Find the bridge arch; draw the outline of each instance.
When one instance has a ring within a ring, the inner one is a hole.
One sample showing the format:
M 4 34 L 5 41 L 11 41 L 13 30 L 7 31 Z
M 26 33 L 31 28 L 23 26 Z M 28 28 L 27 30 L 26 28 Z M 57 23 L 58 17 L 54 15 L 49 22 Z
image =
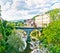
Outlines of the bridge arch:
M 30 36 L 32 39 L 38 39 L 39 38 L 41 34 L 40 30 L 36 29 L 33 29 L 35 30 L 31 31 Z
M 41 33 L 42 29 L 43 28 L 27 28 L 15 27 L 17 30 L 24 30 L 28 35 L 29 37 L 30 35 L 30 33 L 34 30 L 36 29 L 40 31 Z
M 17 30 L 16 31 L 21 33 L 25 35 L 27 35 L 27 32 L 25 30 L 21 29 Z
M 19 34 L 21 34 L 21 36 L 26 42 L 27 38 L 27 34 L 28 36 L 27 32 L 22 29 L 20 29 L 15 31 Z

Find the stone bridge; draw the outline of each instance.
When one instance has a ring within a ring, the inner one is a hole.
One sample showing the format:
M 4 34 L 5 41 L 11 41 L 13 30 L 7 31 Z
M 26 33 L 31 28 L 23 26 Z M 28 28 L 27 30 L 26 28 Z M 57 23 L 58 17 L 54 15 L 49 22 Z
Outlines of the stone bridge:
M 36 29 L 41 32 L 42 30 L 42 28 L 29 28 L 23 27 L 25 28 L 19 27 L 14 27 L 18 30 L 23 30 L 27 33 L 28 37 L 32 31 Z
M 25 28 L 19 27 L 14 27 L 18 30 L 22 30 L 26 32 L 27 34 L 27 42 L 30 42 L 31 38 L 30 39 L 30 34 L 32 31 L 36 29 L 37 30 L 41 32 L 42 32 L 42 28 L 27 28 L 23 27 Z

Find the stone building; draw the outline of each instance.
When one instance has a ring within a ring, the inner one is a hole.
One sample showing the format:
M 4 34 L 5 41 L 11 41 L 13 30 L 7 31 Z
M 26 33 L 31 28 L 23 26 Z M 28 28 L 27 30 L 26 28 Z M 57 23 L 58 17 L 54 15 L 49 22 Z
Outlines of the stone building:
M 26 24 L 26 27 L 32 27 L 30 28 L 36 27 L 35 21 L 31 19 L 28 19 L 23 23 Z
M 39 27 L 46 27 L 50 22 L 50 18 L 49 14 L 42 14 L 44 15 L 40 15 L 35 18 L 35 22 L 38 28 Z

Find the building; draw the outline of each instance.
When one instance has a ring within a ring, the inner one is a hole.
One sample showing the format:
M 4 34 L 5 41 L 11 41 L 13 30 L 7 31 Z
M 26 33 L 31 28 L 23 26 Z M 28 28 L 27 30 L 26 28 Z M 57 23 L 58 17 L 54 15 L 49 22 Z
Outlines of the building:
M 50 18 L 49 14 L 42 14 L 44 15 L 40 15 L 35 18 L 35 22 L 38 28 L 39 27 L 46 27 L 50 22 Z
M 28 20 L 25 20 L 24 24 L 26 24 L 26 27 L 33 27 L 31 28 L 36 27 L 35 21 L 31 19 L 26 19 Z

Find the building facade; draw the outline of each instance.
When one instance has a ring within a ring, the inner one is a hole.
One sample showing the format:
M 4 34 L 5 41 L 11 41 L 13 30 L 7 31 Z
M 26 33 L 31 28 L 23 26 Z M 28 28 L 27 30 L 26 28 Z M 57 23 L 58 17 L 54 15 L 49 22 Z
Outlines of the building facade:
M 44 15 L 40 15 L 35 18 L 35 22 L 38 28 L 39 27 L 46 27 L 50 22 L 50 18 L 49 14 L 42 14 Z

